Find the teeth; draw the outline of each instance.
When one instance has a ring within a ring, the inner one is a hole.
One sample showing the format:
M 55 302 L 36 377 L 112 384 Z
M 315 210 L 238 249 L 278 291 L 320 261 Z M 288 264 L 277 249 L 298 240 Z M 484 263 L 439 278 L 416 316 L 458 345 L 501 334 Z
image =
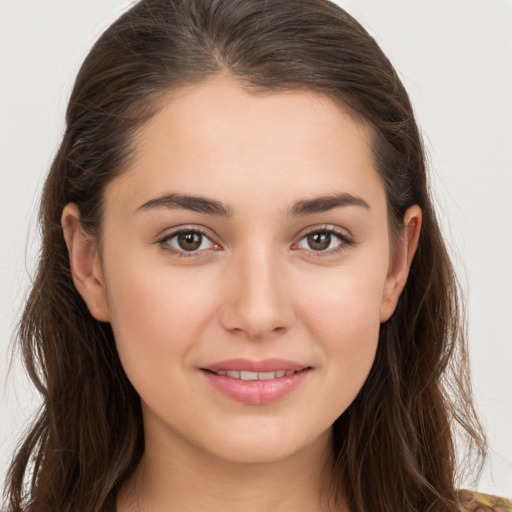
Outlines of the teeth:
M 232 378 L 248 381 L 265 380 L 269 380 L 286 376 L 290 376 L 297 372 L 290 370 L 281 370 L 269 372 L 236 371 L 230 370 L 220 371 L 213 372 L 218 375 L 231 377 Z
M 250 380 L 258 380 L 258 372 L 242 371 L 240 373 L 240 378 L 247 381 Z
M 259 372 L 258 376 L 258 380 L 270 380 L 275 378 L 279 375 L 276 374 L 279 372 Z

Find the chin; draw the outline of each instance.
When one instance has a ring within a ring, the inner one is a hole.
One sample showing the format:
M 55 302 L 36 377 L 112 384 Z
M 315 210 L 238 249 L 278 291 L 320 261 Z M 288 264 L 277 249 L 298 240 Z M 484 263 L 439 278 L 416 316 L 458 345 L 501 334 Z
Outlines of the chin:
M 269 464 L 276 463 L 287 460 L 300 451 L 300 448 L 287 447 L 277 446 L 269 443 L 265 446 L 232 445 L 223 449 L 216 447 L 214 455 L 228 463 L 249 465 L 250 464 Z
M 243 432 L 238 432 L 233 435 L 223 435 L 216 443 L 209 442 L 211 448 L 210 453 L 228 462 L 242 464 L 257 464 L 274 463 L 292 458 L 304 451 L 311 450 L 324 454 L 326 449 L 331 446 L 331 428 L 318 434 L 301 432 L 293 432 L 293 429 L 281 429 L 262 425 L 260 430 L 254 432 L 254 429 Z

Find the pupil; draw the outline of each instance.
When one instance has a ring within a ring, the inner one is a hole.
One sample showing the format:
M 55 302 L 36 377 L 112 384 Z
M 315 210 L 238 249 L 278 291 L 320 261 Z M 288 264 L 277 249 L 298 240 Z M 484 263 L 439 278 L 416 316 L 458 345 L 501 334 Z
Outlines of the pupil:
M 178 243 L 181 249 L 187 251 L 191 251 L 195 250 L 199 248 L 201 244 L 202 235 L 200 233 L 190 232 L 186 232 L 178 234 Z
M 308 236 L 308 243 L 310 247 L 314 250 L 323 250 L 329 247 L 331 241 L 331 237 L 330 233 L 326 232 L 321 232 L 317 233 L 314 233 Z

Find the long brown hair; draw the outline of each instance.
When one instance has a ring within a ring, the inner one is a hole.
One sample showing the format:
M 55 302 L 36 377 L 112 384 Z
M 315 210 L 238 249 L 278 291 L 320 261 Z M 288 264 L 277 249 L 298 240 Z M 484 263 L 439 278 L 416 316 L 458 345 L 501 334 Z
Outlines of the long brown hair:
M 431 203 L 423 147 L 408 96 L 395 71 L 372 37 L 348 14 L 328 0 L 147 0 L 137 3 L 103 34 L 87 57 L 79 73 L 67 108 L 67 129 L 44 186 L 40 210 L 42 248 L 38 271 L 21 320 L 18 337 L 29 373 L 43 399 L 40 414 L 16 454 L 9 472 L 6 493 L 10 512 L 97 512 L 115 509 L 116 492 L 138 464 L 144 449 L 140 400 L 121 367 L 110 325 L 94 320 L 73 284 L 60 219 L 64 206 L 72 201 L 80 207 L 82 228 L 99 238 L 102 218 L 102 195 L 107 183 L 123 171 L 136 150 L 132 143 L 135 131 L 157 111 L 160 97 L 173 88 L 199 82 L 222 71 L 256 90 L 308 89 L 333 98 L 372 128 L 374 161 L 387 193 L 390 233 L 396 235 L 408 207 L 417 203 L 423 211 L 423 225 L 420 240 L 407 283 L 392 318 L 381 327 L 376 360 L 358 397 L 333 425 L 334 472 L 326 479 L 335 491 L 341 489 L 353 511 L 456 511 L 454 424 L 483 455 L 485 446 L 471 400 L 463 317 L 458 286 Z

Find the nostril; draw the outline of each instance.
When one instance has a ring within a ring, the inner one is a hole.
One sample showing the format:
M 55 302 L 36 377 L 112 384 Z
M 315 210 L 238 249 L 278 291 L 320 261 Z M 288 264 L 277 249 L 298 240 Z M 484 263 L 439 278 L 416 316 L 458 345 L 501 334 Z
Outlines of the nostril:
M 260 339 L 270 335 L 280 335 L 287 331 L 294 322 L 295 316 L 292 302 L 286 292 L 287 287 L 280 285 L 273 278 L 271 288 L 268 279 L 264 280 L 267 284 L 255 283 L 253 277 L 250 283 L 235 280 L 234 286 L 228 286 L 225 290 L 225 294 L 219 317 L 223 327 L 233 334 L 244 334 L 251 339 Z

